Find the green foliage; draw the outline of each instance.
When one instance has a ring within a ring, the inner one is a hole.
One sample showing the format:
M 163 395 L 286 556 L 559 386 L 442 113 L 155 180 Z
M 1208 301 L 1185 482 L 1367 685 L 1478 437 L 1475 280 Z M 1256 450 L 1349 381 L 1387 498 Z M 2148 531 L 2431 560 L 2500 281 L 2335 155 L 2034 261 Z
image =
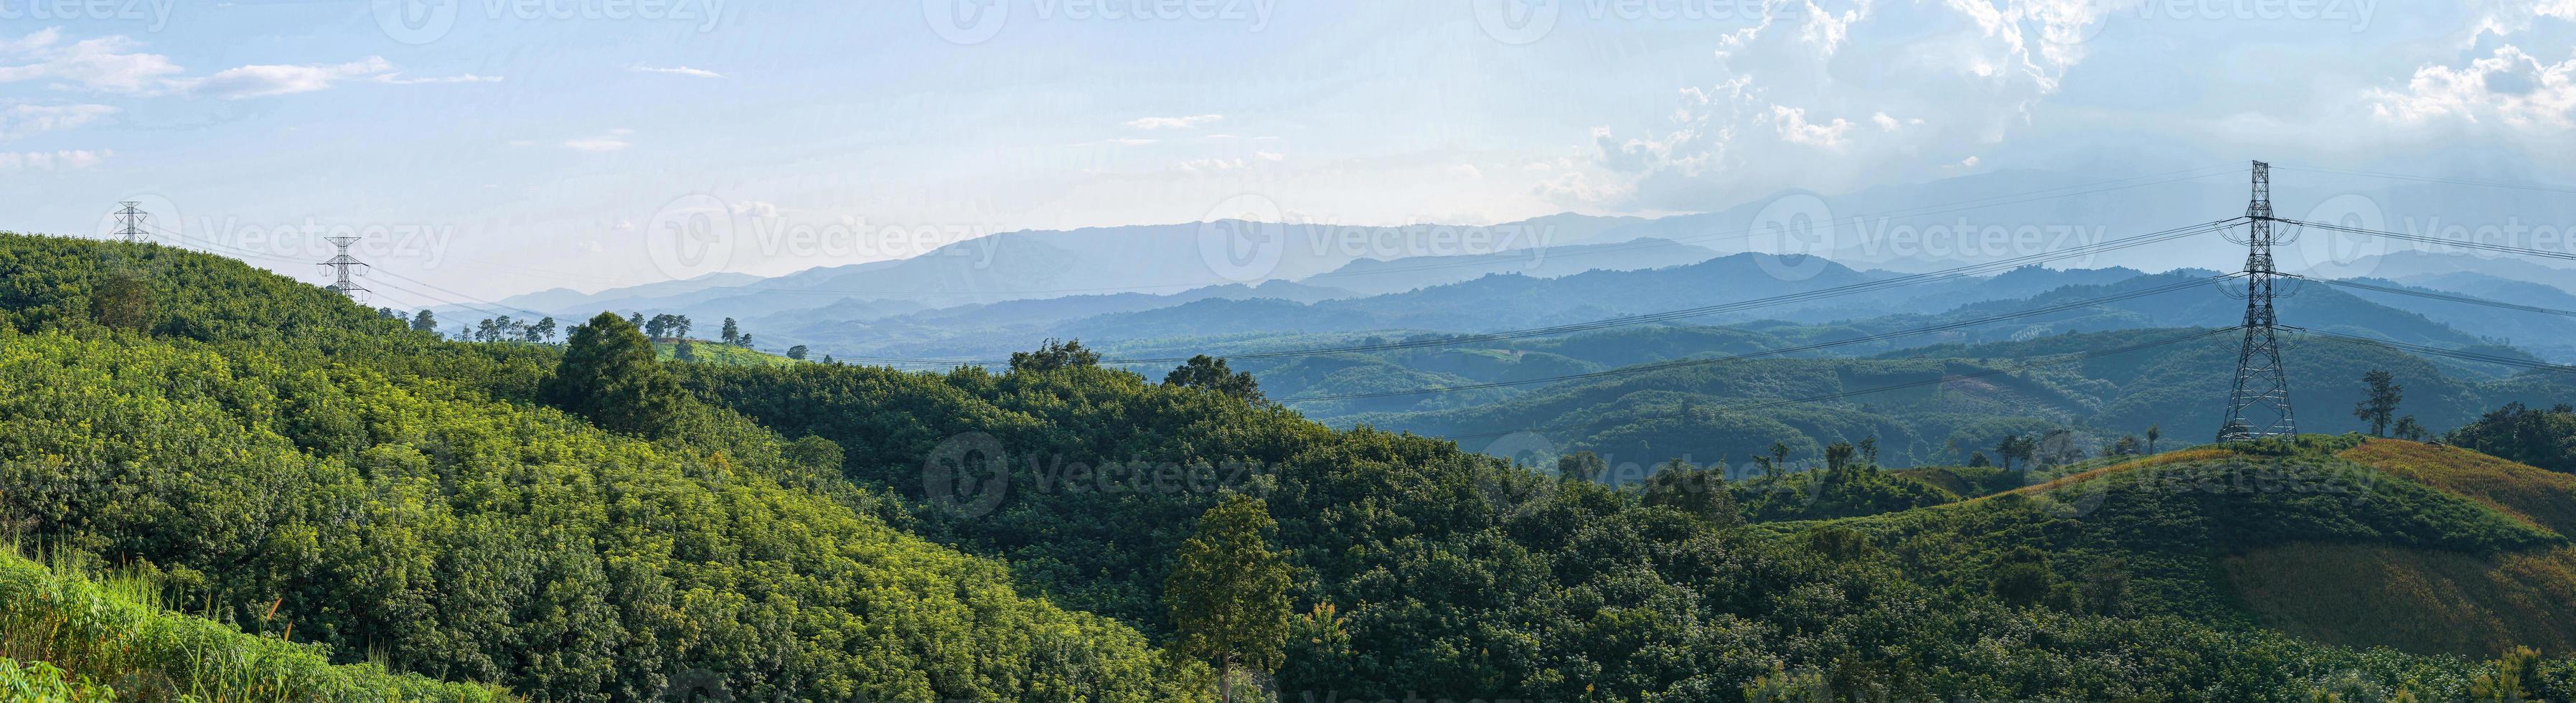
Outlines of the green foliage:
M 556 371 L 539 389 L 546 402 L 587 419 L 605 430 L 652 437 L 667 430 L 679 412 L 682 393 L 656 359 L 651 343 L 624 319 L 604 311 L 573 331 Z
M 2372 435 L 2384 436 L 2403 397 L 2403 387 L 2394 383 L 2394 375 L 2385 370 L 2373 369 L 2364 374 L 2363 381 L 2367 391 L 2366 397 L 2354 404 L 2353 416 L 2368 424 Z
M 1038 350 L 1026 352 L 1015 352 L 1010 356 L 1009 367 L 1015 371 L 1042 372 L 1075 367 L 1092 367 L 1097 365 L 1101 357 L 1098 352 L 1083 347 L 1079 340 L 1063 341 L 1048 338 Z
M 1288 592 L 1293 576 L 1292 569 L 1270 544 L 1277 527 L 1260 499 L 1230 494 L 1201 517 L 1194 533 L 1181 544 L 1164 596 L 1172 612 L 1178 652 L 1217 664 L 1228 693 L 1236 666 L 1244 666 L 1265 674 L 1280 667 L 1290 627 L 1291 605 Z
M 2576 410 L 2563 403 L 2544 411 L 2512 403 L 2497 409 L 2443 436 L 2446 443 L 2554 471 L 2576 473 Z
M 1210 390 L 1248 401 L 1259 402 L 1264 399 L 1257 382 L 1249 372 L 1231 372 L 1224 360 L 1197 354 L 1169 373 L 1163 381 L 1167 385 Z
M 1130 627 L 1021 596 L 1006 565 L 923 542 L 883 522 L 883 501 L 838 479 L 832 441 L 789 441 L 672 390 L 656 441 L 616 433 L 534 403 L 543 370 L 579 357 L 547 390 L 634 386 L 636 373 L 663 373 L 626 320 L 599 319 L 581 350 L 440 342 L 341 298 L 227 261 L 132 245 L 0 236 L 0 352 L 0 524 L 80 560 L 148 566 L 161 597 L 198 617 L 179 620 L 239 639 L 243 629 L 320 664 L 374 661 L 391 670 L 504 686 L 536 700 L 650 700 L 675 685 L 704 682 L 739 700 L 1200 700 L 1207 669 L 1159 652 Z M 154 279 L 164 314 L 152 338 L 108 331 L 88 318 L 89 260 L 127 250 L 168 260 L 163 272 L 196 280 Z M 211 667 L 265 651 L 199 638 L 163 661 Z M 231 303 L 225 292 L 258 292 L 259 304 Z M 42 601 L 0 597 L 0 606 Z
M 111 588 L 73 575 L 57 572 L 13 554 L 0 554 L 0 701 L 117 701 L 116 691 L 131 700 L 274 701 L 495 701 L 509 698 L 489 687 L 442 683 L 411 675 L 392 674 L 373 664 L 332 665 L 327 646 L 292 644 L 281 638 L 245 634 L 206 620 L 168 612 L 114 594 Z

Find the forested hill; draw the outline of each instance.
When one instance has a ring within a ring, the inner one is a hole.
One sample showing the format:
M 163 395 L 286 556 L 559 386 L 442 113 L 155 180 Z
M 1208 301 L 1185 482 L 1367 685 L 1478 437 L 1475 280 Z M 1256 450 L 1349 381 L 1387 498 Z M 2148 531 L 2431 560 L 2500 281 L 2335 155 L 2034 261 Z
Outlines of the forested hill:
M 2556 560 L 2569 544 L 2559 521 L 2518 497 L 2538 468 L 2495 466 L 2468 450 L 2319 437 L 2022 466 L 1882 470 L 1877 442 L 1836 443 L 1733 479 L 1681 462 L 1628 478 L 1581 453 L 1533 470 L 1423 436 L 1325 427 L 1263 401 L 1222 371 L 1153 382 L 1060 346 L 1021 356 L 1009 371 L 914 372 L 809 363 L 753 366 L 662 362 L 618 315 L 596 317 L 565 345 L 443 343 L 339 297 L 225 260 L 143 245 L 0 235 L 0 522 L 65 569 L 109 574 L 173 612 L 355 667 L 498 685 L 527 700 L 1209 701 L 1215 689 L 1166 586 L 1211 505 L 1257 505 L 1288 570 L 1286 608 L 1240 612 L 1282 626 L 1244 700 L 1518 699 L 1599 702 L 1797 700 L 2437 700 L 2571 692 L 2570 662 L 2496 653 L 2548 631 L 2493 629 L 2406 651 L 2286 605 L 2269 575 L 2349 576 L 2342 563 L 2269 561 L 2320 545 L 2405 552 L 2462 579 L 2506 569 L 2529 588 L 2474 594 L 2462 617 L 2570 619 Z M 113 675 L 91 660 L 13 647 L 78 679 Z M 2346 592 L 2326 604 L 2406 603 L 2403 592 Z
M 152 582 L 161 603 L 188 615 L 306 645 L 340 663 L 368 662 L 451 681 L 495 683 L 528 700 L 610 701 L 717 691 L 739 700 L 1195 700 L 1204 695 L 1205 669 L 1167 656 L 1129 626 L 1019 596 L 1007 566 L 916 539 L 874 517 L 883 501 L 837 478 L 841 451 L 824 440 L 788 441 L 727 412 L 686 402 L 664 404 L 654 427 L 612 432 L 537 400 L 559 353 L 539 345 L 443 343 L 336 295 L 219 258 L 144 245 L 0 234 L 0 524 L 63 564 L 89 564 Z M 74 657 L 53 661 L 74 676 L 112 677 L 101 662 Z M 7 653 L 36 659 L 81 648 L 62 642 Z M 221 650 L 164 655 L 225 658 Z

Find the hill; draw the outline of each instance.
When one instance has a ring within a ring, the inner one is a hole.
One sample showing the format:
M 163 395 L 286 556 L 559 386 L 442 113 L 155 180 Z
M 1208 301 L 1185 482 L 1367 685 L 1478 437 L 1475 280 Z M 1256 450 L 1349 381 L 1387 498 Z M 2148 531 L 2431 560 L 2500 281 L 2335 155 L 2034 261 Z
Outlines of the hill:
M 749 699 L 1195 700 L 1206 670 L 1165 656 L 1130 627 L 1021 596 L 1006 565 L 929 544 L 883 521 L 881 499 L 837 479 L 840 449 L 823 440 L 789 441 L 720 410 L 680 402 L 664 427 L 615 433 L 537 400 L 560 351 L 547 345 L 444 343 L 337 296 L 229 261 L 155 246 L 0 234 L 0 459 L 0 521 L 33 542 L 100 562 L 151 566 L 169 597 L 224 622 L 291 622 L 293 641 L 327 645 L 335 663 L 370 658 L 392 670 L 503 686 L 536 700 L 643 700 L 694 685 Z
M 147 565 L 164 593 L 220 622 L 293 622 L 292 640 L 331 645 L 330 658 L 460 681 L 499 683 L 536 700 L 639 700 L 702 681 L 731 697 L 762 700 L 1207 700 L 1208 670 L 1155 647 L 1173 636 L 1162 583 L 1196 516 L 1229 492 L 1262 496 L 1295 579 L 1276 690 L 1345 699 L 1728 700 L 1836 695 L 1859 698 L 2293 700 L 2359 688 L 2456 699 L 2496 664 L 2301 640 L 2230 597 L 2221 560 L 2285 544 L 2355 543 L 2493 558 L 2563 547 L 2566 538 L 2481 503 L 2332 455 L 2351 443 L 2223 447 L 2010 472 L 1972 466 L 1902 474 L 1879 469 L 1878 417 L 1812 408 L 1798 421 L 1848 427 L 1860 446 L 1826 446 L 1824 465 L 1757 478 L 1675 462 L 1637 473 L 1578 455 L 1542 471 L 1413 434 L 1325 427 L 1277 406 L 1086 364 L 918 373 L 855 366 L 638 363 L 584 396 L 609 344 L 641 354 L 645 341 L 614 315 L 596 319 L 574 346 L 444 343 L 333 295 L 224 261 L 143 245 L 0 236 L 0 521 L 84 562 Z M 1953 360 L 1890 357 L 1778 368 L 1729 394 L 1793 385 L 1944 377 Z M 2047 375 L 1995 382 L 2032 401 L 2082 406 L 2079 386 Z M 2336 491 L 2231 490 L 2269 478 Z
M 373 664 L 333 665 L 327 647 L 292 643 L 273 629 L 285 623 L 265 620 L 249 623 L 273 630 L 256 636 L 207 620 L 162 610 L 158 602 L 136 602 L 137 597 L 157 599 L 160 590 L 150 574 L 131 574 L 101 583 L 68 572 L 78 571 L 67 562 L 50 568 L 12 553 L 0 553 L 0 691 L 39 701 L 179 700 L 186 695 L 198 700 L 503 701 L 516 699 L 491 687 L 441 683 L 414 675 L 392 674 Z

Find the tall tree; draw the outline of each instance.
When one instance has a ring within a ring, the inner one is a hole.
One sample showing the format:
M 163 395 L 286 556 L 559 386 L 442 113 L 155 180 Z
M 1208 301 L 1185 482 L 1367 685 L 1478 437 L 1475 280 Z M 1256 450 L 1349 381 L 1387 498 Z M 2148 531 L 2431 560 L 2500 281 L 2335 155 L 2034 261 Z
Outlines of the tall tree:
M 2411 414 L 2398 419 L 2392 429 L 2393 433 L 2399 438 L 2411 441 L 2422 441 L 2428 433 L 2427 429 Z
M 1673 458 L 1646 479 L 1642 500 L 1643 505 L 1667 507 L 1708 521 L 1720 527 L 1730 527 L 1740 523 L 1741 515 L 1725 480 L 1714 470 L 1694 466 L 1681 458 Z
M 2403 388 L 2394 382 L 2393 374 L 2387 371 L 2374 369 L 2366 372 L 2363 378 L 2367 390 L 2365 399 L 2357 402 L 2353 412 L 2354 417 L 2369 423 L 2373 436 L 2384 436 L 2402 399 Z
M 2161 436 L 2160 424 L 2151 424 L 2145 433 L 2146 445 L 2145 453 L 2150 454 L 2155 454 L 2155 445 L 2157 441 Z
M 549 316 L 541 319 L 532 329 L 536 334 L 538 341 L 550 343 L 559 328 L 556 319 Z
M 723 319 L 720 334 L 720 341 L 729 344 L 736 343 L 740 337 L 740 329 L 735 319 L 728 317 Z
M 1011 370 L 1041 372 L 1077 366 L 1096 366 L 1101 358 L 1098 353 L 1082 346 L 1078 340 L 1062 341 L 1047 339 L 1038 350 L 1029 352 L 1013 352 L 1009 363 Z
M 1170 609 L 1177 637 L 1174 648 L 1181 653 L 1218 665 L 1220 698 L 1230 703 L 1233 678 L 1238 665 L 1265 673 L 1274 671 L 1282 664 L 1293 613 L 1287 591 L 1293 578 L 1292 568 L 1271 544 L 1277 526 L 1261 499 L 1230 493 L 1202 515 L 1194 533 L 1179 548 L 1174 568 L 1166 583 L 1165 603 Z
M 436 333 L 437 329 L 437 319 L 430 309 L 424 308 L 417 311 L 411 319 L 410 328 L 416 331 Z
M 1255 378 L 1247 372 L 1234 372 L 1229 369 L 1224 359 L 1203 355 L 1196 355 L 1180 366 L 1169 372 L 1164 380 L 1164 385 L 1210 390 L 1249 401 L 1259 402 L 1265 399 Z
M 801 361 L 807 359 L 809 352 L 809 348 L 805 345 L 800 345 L 793 346 L 787 350 L 786 356 L 791 359 Z
M 684 391 L 656 359 L 652 345 L 633 325 L 611 313 L 601 313 L 586 324 L 575 328 L 554 374 L 542 383 L 539 394 L 551 405 L 590 419 L 594 424 L 611 431 L 648 436 L 662 433 L 680 413 Z

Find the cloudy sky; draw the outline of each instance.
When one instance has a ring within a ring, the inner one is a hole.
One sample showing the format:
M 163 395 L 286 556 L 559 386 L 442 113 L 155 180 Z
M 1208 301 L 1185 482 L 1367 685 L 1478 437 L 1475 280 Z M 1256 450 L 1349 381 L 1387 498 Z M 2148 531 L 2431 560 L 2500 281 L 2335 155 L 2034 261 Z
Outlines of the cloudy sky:
M 0 0 L 0 229 L 105 236 L 116 201 L 142 201 L 159 239 L 221 249 L 313 281 L 323 234 L 363 232 L 362 257 L 460 298 L 668 279 L 640 231 L 716 227 L 753 237 L 805 229 L 855 233 L 837 245 L 765 247 L 726 268 L 764 274 L 907 255 L 948 241 L 1015 229 L 1186 222 L 1225 216 L 1248 193 L 1303 221 L 1358 224 L 1489 223 L 1564 211 L 1643 215 L 1714 210 L 1792 188 L 1834 193 L 2015 168 L 2108 178 L 2265 159 L 2335 168 L 2556 183 L 2576 182 L 2576 0 L 2390 3 L 2383 0 L 1428 0 L 1404 3 L 1267 0 L 904 0 L 860 3 L 717 0 L 237 0 L 233 2 Z

